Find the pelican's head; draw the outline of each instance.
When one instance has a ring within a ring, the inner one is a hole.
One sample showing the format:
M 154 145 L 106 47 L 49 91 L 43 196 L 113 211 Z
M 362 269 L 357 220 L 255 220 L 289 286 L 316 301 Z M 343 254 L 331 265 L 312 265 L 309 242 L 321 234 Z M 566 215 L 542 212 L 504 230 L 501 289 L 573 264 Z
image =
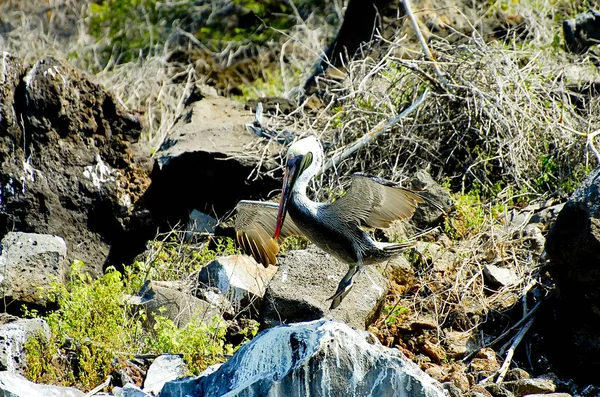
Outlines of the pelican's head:
M 296 142 L 289 147 L 286 156 L 286 161 L 281 200 L 280 202 L 274 238 L 278 238 L 285 219 L 288 202 L 295 185 L 300 183 L 305 184 L 313 177 L 321 166 L 323 153 L 322 148 L 318 140 L 315 136 L 310 136 Z

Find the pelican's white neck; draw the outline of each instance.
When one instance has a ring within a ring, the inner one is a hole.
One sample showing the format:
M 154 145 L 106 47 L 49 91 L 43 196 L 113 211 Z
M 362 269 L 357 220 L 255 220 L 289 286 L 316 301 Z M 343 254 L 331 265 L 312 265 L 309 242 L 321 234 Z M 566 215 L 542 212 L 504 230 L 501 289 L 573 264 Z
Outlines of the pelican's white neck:
M 298 177 L 292 191 L 305 197 L 308 185 L 308 184 L 312 178 L 320 172 L 323 165 L 323 150 L 319 142 L 316 137 L 309 137 L 297 142 L 301 144 L 306 153 L 312 153 L 312 162 Z

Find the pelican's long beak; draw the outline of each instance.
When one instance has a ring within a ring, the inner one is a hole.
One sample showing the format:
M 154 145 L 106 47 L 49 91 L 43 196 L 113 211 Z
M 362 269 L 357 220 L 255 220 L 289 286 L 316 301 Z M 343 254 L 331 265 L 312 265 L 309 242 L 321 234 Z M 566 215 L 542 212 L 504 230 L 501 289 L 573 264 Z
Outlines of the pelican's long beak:
M 277 218 L 276 226 L 273 238 L 275 239 L 279 238 L 280 232 L 286 217 L 288 204 L 294 185 L 299 173 L 304 156 L 301 155 L 289 156 L 284 174 L 282 193 Z

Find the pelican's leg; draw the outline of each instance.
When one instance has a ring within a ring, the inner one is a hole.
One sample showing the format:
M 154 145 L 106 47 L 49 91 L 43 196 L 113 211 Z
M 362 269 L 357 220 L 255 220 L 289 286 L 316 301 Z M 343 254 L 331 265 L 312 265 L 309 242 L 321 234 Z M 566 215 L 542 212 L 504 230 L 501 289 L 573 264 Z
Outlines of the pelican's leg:
M 340 282 L 336 291 L 334 295 L 327 300 L 333 300 L 330 307 L 330 311 L 336 308 L 342 301 L 352 288 L 353 282 L 353 277 L 362 269 L 362 265 L 358 264 L 355 264 L 350 266 L 349 270 Z

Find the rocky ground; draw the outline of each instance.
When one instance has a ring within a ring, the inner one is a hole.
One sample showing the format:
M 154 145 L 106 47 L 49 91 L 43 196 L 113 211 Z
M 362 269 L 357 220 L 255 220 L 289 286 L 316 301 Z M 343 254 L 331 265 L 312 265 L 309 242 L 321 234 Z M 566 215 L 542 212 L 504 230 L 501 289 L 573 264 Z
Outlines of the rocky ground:
M 56 0 L 22 4 L 1 3 L 3 45 L 0 96 L 0 214 L 3 311 L 1 329 L 0 374 L 3 391 L 12 395 L 119 395 L 123 396 L 244 395 L 394 395 L 453 396 L 598 395 L 598 257 L 598 155 L 594 139 L 600 125 L 599 74 L 593 46 L 597 37 L 597 11 L 577 16 L 584 8 L 560 1 L 537 8 L 515 3 L 460 2 L 457 12 L 443 12 L 426 2 L 412 2 L 435 62 L 425 59 L 402 7 L 382 1 L 381 38 L 360 39 L 364 46 L 356 57 L 312 68 L 315 58 L 343 15 L 336 1 L 317 11 L 304 4 L 296 9 L 281 7 L 303 23 L 281 25 L 285 36 L 264 36 L 259 28 L 249 45 L 216 22 L 224 12 L 243 37 L 262 15 L 253 2 L 222 2 L 213 15 L 200 2 L 166 9 L 152 2 L 145 20 L 180 17 L 180 31 L 155 33 L 169 44 L 149 46 L 130 37 L 128 48 L 106 21 L 136 22 L 133 14 L 99 4 Z M 302 239 L 289 239 L 283 246 L 278 265 L 264 268 L 233 245 L 232 210 L 240 199 L 275 200 L 282 181 L 281 157 L 291 141 L 309 134 L 320 136 L 328 159 L 339 159 L 319 176 L 311 194 L 321 201 L 341 196 L 353 172 L 365 171 L 422 191 L 446 212 L 421 206 L 411 220 L 373 234 L 380 240 L 417 242 L 405 254 L 362 273 L 341 306 L 331 311 L 327 300 L 348 268 Z M 384 134 L 348 157 L 344 154 L 355 141 L 384 129 Z M 351 3 L 335 42 L 350 45 L 342 35 L 353 15 L 365 15 Z M 287 97 L 248 99 L 251 93 L 276 87 Z M 229 35 L 223 42 L 214 39 L 217 27 Z M 335 59 L 341 55 L 331 46 L 327 53 Z M 395 118 L 412 105 L 413 113 Z M 94 28 L 109 35 L 99 40 Z M 189 31 L 204 32 L 196 39 Z

